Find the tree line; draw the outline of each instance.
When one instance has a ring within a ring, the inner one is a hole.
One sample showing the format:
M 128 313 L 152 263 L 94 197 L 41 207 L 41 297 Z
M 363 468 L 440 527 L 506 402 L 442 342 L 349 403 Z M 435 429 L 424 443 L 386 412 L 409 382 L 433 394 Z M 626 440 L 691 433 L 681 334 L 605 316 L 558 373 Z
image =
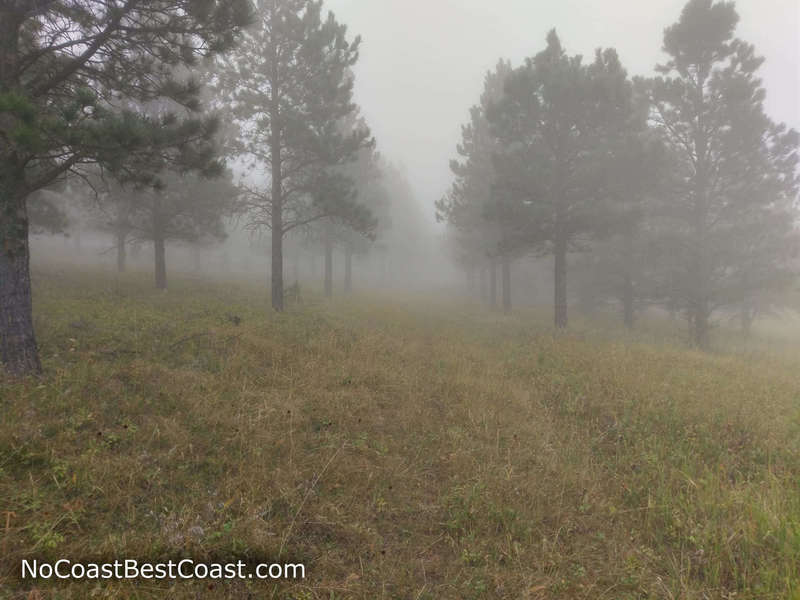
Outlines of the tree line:
M 614 49 L 598 49 L 591 63 L 567 53 L 554 29 L 548 34 L 545 48 L 516 68 L 502 60 L 487 74 L 481 99 L 472 109 L 451 167 L 455 179 L 447 194 L 436 205 L 438 219 L 448 223 L 452 250 L 466 271 L 490 270 L 490 302 L 496 306 L 496 265 L 502 265 L 503 307 L 510 310 L 510 278 L 508 262 L 524 255 L 553 256 L 554 324 L 563 329 L 568 323 L 568 265 L 571 258 L 579 276 L 579 292 L 590 299 L 612 299 L 621 306 L 624 324 L 632 328 L 637 312 L 654 304 L 685 315 L 693 345 L 707 347 L 713 314 L 723 309 L 739 310 L 745 328 L 775 301 L 778 293 L 797 280 L 798 133 L 772 121 L 764 111 L 765 91 L 757 73 L 763 61 L 753 46 L 735 36 L 738 17 L 733 1 L 689 0 L 678 21 L 664 30 L 663 49 L 668 61 L 656 67 L 656 77 L 629 77 Z
M 225 238 L 225 218 L 242 214 L 249 228 L 271 232 L 271 304 L 276 311 L 284 308 L 283 241 L 292 232 L 324 238 L 330 274 L 333 244 L 344 245 L 350 286 L 350 261 L 379 231 L 379 218 L 385 216 L 388 192 L 379 179 L 389 167 L 376 151 L 374 138 L 352 99 L 354 65 L 358 59 L 360 37 L 349 39 L 346 28 L 316 0 L 0 0 L 0 361 L 10 373 L 27 374 L 41 371 L 32 318 L 29 237 L 32 227 L 56 229 L 65 223 L 54 190 L 93 190 L 89 210 L 97 226 L 115 235 L 119 269 L 124 268 L 126 242 L 133 238 L 154 243 L 156 287 L 167 288 L 165 243 L 172 238 L 196 242 Z

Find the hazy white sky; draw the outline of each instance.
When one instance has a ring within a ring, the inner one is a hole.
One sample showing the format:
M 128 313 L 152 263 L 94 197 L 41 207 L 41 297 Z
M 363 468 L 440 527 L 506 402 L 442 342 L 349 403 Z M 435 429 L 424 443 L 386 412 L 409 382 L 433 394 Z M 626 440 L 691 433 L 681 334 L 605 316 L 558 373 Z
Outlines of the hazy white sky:
M 467 119 L 469 107 L 478 100 L 485 72 L 501 57 L 511 59 L 514 66 L 543 48 L 547 31 L 555 26 L 568 53 L 592 57 L 596 47 L 615 47 L 630 74 L 651 74 L 654 65 L 665 60 L 661 50 L 663 29 L 677 20 L 686 0 L 439 0 L 326 0 L 326 6 L 336 14 L 338 20 L 347 24 L 351 35 L 360 34 L 364 40 L 357 70 L 356 97 L 376 136 L 380 150 L 389 158 L 405 166 L 421 203 L 432 216 L 432 203 L 445 192 L 451 179 L 448 164 L 460 135 L 460 125 Z M 737 0 L 740 17 L 738 36 L 756 45 L 756 51 L 767 59 L 760 73 L 767 88 L 767 109 L 771 116 L 800 130 L 800 0 Z

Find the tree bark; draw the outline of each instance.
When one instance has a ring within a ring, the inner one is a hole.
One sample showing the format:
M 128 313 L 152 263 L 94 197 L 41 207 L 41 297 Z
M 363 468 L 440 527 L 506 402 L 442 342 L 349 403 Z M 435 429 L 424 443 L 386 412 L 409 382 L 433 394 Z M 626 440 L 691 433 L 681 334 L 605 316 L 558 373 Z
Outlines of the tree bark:
M 708 345 L 709 323 L 710 313 L 709 309 L 708 280 L 710 273 L 707 246 L 708 224 L 708 189 L 709 185 L 708 148 L 708 139 L 704 129 L 703 115 L 698 115 L 695 131 L 693 137 L 696 160 L 695 167 L 693 197 L 693 255 L 689 268 L 691 289 L 689 293 L 692 324 L 693 344 L 700 349 L 706 349 Z M 697 93 L 698 98 L 697 105 L 699 109 L 703 105 L 703 82 L 699 81 Z
M 157 290 L 167 290 L 165 235 L 163 217 L 161 213 L 161 198 L 156 194 L 153 206 L 153 231 L 155 284 Z
M 349 245 L 346 245 L 344 254 L 345 262 L 345 269 L 344 290 L 346 294 L 352 293 L 352 250 Z
M 14 211 L 16 215 L 15 222 L 0 224 L 4 228 L 9 226 L 13 227 L 17 235 L 10 239 L 6 237 L 0 244 L 0 359 L 8 372 L 14 375 L 40 374 L 41 368 L 33 326 L 32 307 L 32 297 L 29 260 L 28 223 L 24 199 L 18 202 L 18 210 Z M 2 218 L 7 219 L 11 211 Z
M 283 251 L 283 185 L 280 124 L 281 120 L 280 100 L 277 89 L 280 79 L 278 69 L 278 52 L 277 43 L 273 35 L 272 46 L 272 86 L 270 104 L 270 150 L 271 184 L 271 240 L 272 244 L 271 261 L 271 303 L 274 310 L 280 312 L 284 310 Z
M 557 329 L 562 329 L 566 328 L 568 323 L 567 306 L 567 241 L 565 232 L 562 230 L 556 232 L 556 236 L 554 242 L 554 309 L 554 324 Z
M 625 255 L 623 258 L 623 267 L 624 271 L 623 278 L 622 296 L 623 320 L 625 327 L 629 330 L 633 329 L 635 324 L 636 298 L 636 294 L 634 281 L 635 265 L 635 236 L 633 227 L 629 226 L 624 232 L 624 243 Z
M 33 326 L 30 266 L 29 230 L 25 179 L 25 159 L 17 154 L 13 143 L 8 143 L 5 133 L 15 130 L 17 123 L 15 117 L 9 113 L 0 113 L 0 138 L 4 139 L 0 147 L 0 361 L 7 371 L 14 375 L 27 375 L 41 373 L 41 366 Z M 14 91 L 18 86 L 18 69 L 20 28 L 23 21 L 21 14 L 0 9 L 0 90 L 4 92 Z
M 326 298 L 331 298 L 333 295 L 333 244 L 329 233 L 326 231 L 325 244 L 324 294 Z
M 507 257 L 503 257 L 501 267 L 502 289 L 502 300 L 504 313 L 508 313 L 512 310 L 511 291 L 511 282 L 510 259 Z

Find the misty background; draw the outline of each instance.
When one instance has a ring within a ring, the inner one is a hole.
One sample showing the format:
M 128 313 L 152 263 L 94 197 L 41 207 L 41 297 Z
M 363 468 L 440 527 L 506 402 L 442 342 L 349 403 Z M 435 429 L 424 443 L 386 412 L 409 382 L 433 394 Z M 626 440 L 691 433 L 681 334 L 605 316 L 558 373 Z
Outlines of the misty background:
M 356 74 L 355 96 L 376 135 L 381 150 L 406 167 L 421 207 L 434 223 L 433 202 L 445 192 L 452 178 L 448 165 L 460 137 L 461 127 L 482 89 L 485 72 L 494 67 L 499 58 L 509 59 L 514 67 L 540 50 L 547 32 L 555 27 L 568 54 L 581 54 L 590 61 L 597 47 L 614 47 L 631 75 L 652 76 L 656 64 L 666 60 L 661 48 L 664 29 L 677 18 L 685 4 L 684 0 L 650 0 L 643 2 L 616 0 L 597 2 L 578 0 L 379 0 L 329 0 L 325 3 L 349 29 L 350 34 L 363 36 L 362 54 L 354 70 Z M 774 120 L 800 130 L 800 4 L 795 0 L 738 0 L 735 5 L 740 16 L 737 35 L 755 46 L 758 54 L 766 59 L 759 72 L 767 90 L 766 111 Z
M 479 101 L 486 74 L 503 58 L 515 69 L 540 50 L 547 33 L 554 27 L 568 56 L 579 54 L 590 64 L 596 48 L 614 47 L 630 77 L 655 75 L 654 67 L 668 59 L 662 50 L 664 30 L 680 16 L 684 0 L 657 0 L 649 3 L 503 0 L 491 3 L 475 0 L 403 1 L 327 0 L 322 7 L 347 27 L 347 37 L 362 36 L 359 58 L 352 68 L 355 79 L 353 98 L 376 141 L 376 149 L 389 175 L 389 207 L 378 216 L 379 230 L 372 245 L 346 257 L 340 239 L 326 270 L 326 251 L 319 231 L 287 235 L 283 272 L 288 284 L 340 293 L 343 288 L 453 291 L 486 303 L 486 273 L 467 273 L 454 257 L 454 244 L 444 224 L 437 223 L 435 203 L 445 196 L 454 180 L 450 165 L 473 107 Z M 764 109 L 772 120 L 800 130 L 800 5 L 792 0 L 736 1 L 739 19 L 735 35 L 751 44 L 765 60 L 758 73 L 767 92 Z M 227 236 L 194 245 L 176 240 L 168 243 L 169 268 L 178 272 L 243 277 L 258 283 L 270 278 L 270 231 L 266 228 L 247 228 L 247 218 L 241 215 L 226 220 Z M 99 217 L 73 211 L 64 239 L 37 234 L 33 255 L 114 264 L 115 258 L 114 236 L 95 227 Z M 531 252 L 523 252 L 513 260 L 513 306 L 545 305 L 552 296 L 552 264 Z M 148 240 L 128 240 L 127 264 L 143 269 L 152 267 L 153 250 Z M 264 183 L 264 171 L 243 172 L 240 164 L 230 164 L 237 178 Z

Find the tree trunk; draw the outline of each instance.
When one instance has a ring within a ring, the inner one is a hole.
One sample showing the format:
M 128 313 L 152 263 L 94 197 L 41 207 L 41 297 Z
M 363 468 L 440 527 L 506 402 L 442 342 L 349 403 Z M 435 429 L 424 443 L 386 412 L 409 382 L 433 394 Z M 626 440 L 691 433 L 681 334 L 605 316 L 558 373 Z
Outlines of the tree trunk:
M 275 88 L 276 84 L 279 80 L 278 65 L 278 51 L 276 42 L 273 35 L 272 52 L 272 85 L 270 107 L 270 155 L 271 177 L 271 240 L 272 244 L 271 259 L 271 303 L 274 310 L 280 312 L 284 310 L 283 251 L 283 243 L 284 228 L 282 211 L 283 207 L 283 182 L 280 129 L 277 124 L 281 121 L 280 101 Z
M 703 117 L 699 115 L 693 137 L 696 160 L 695 167 L 693 198 L 693 253 L 689 267 L 691 289 L 689 293 L 693 337 L 692 342 L 697 347 L 703 349 L 708 348 L 709 318 L 709 258 L 707 248 L 708 224 L 708 193 L 709 183 L 707 158 L 708 140 L 704 127 Z M 702 104 L 702 83 L 698 83 L 698 92 L 699 104 Z
M 326 298 L 331 298 L 333 294 L 333 243 L 329 233 L 326 231 L 325 241 L 324 282 L 324 293 Z
M 496 310 L 497 306 L 497 261 L 493 256 L 490 260 L 489 269 L 489 302 L 491 310 Z
M 633 227 L 628 227 L 624 233 L 624 246 L 626 255 L 623 260 L 624 275 L 622 295 L 623 315 L 624 326 L 629 330 L 634 329 L 635 319 L 635 297 L 634 276 L 635 244 Z
M 564 231 L 557 231 L 554 243 L 554 255 L 555 260 L 554 271 L 554 324 L 557 329 L 562 329 L 566 328 L 568 323 L 567 308 L 567 240 Z
M 163 218 L 161 211 L 161 199 L 157 194 L 154 199 L 153 210 L 153 234 L 155 269 L 155 287 L 159 290 L 167 290 L 166 262 L 165 237 Z
M 345 257 L 345 269 L 344 290 L 346 294 L 352 293 L 352 250 L 349 245 L 346 245 L 345 250 L 344 259 Z
M 511 282 L 510 259 L 507 257 L 503 257 L 501 266 L 502 284 L 502 295 L 503 309 L 504 313 L 508 313 L 512 310 L 511 291 Z
M 281 211 L 276 209 L 273 202 L 272 227 L 272 245 L 271 264 L 271 303 L 274 310 L 280 312 L 284 310 L 283 258 L 282 235 L 283 234 L 279 233 L 282 227 L 282 219 L 279 213 Z
M 0 361 L 8 372 L 15 375 L 40 374 L 41 368 L 33 325 L 30 265 L 29 228 L 25 188 L 25 165 L 15 151 L 14 144 L 7 139 L 5 132 L 14 131 L 18 123 L 12 112 L 0 113 L 2 120 L 0 135 L 4 140 L 0 144 Z M 18 85 L 18 67 L 20 30 L 23 20 L 19 13 L 0 9 L 0 89 L 3 93 L 14 92 Z
M 24 198 L 18 202 L 19 206 L 18 210 L 4 211 L 3 220 L 12 217 L 13 221 L 0 224 L 2 228 L 13 228 L 14 237 L 7 237 L 0 246 L 0 359 L 9 373 L 16 375 L 38 374 L 42 372 L 34 333 L 32 313 L 32 298 L 29 259 L 28 224 Z
M 117 265 L 117 270 L 120 274 L 126 271 L 126 257 L 127 232 L 122 228 L 118 228 L 116 234 Z

